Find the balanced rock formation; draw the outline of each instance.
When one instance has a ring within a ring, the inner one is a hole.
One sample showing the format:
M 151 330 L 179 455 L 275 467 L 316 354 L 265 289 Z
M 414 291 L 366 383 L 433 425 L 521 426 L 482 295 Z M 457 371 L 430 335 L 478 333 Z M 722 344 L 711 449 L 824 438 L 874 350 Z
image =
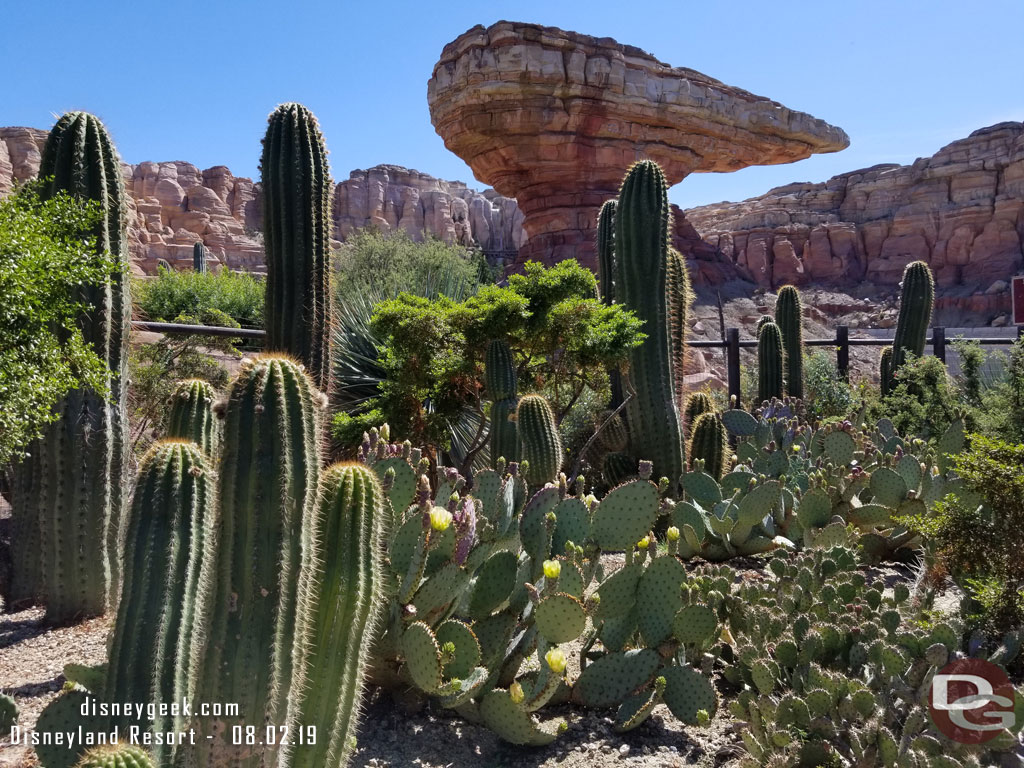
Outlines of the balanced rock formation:
M 881 286 L 897 285 L 907 262 L 923 259 L 932 266 L 942 297 L 955 298 L 960 309 L 977 313 L 1009 306 L 1008 290 L 987 291 L 1024 268 L 1024 123 L 1010 122 L 983 128 L 910 165 L 880 165 L 835 176 L 822 184 L 798 183 L 772 189 L 764 195 L 737 203 L 722 203 L 689 209 L 684 213 L 706 242 L 735 264 L 741 274 L 768 288 L 788 283 L 852 285 L 865 282 Z
M 668 66 L 638 48 L 551 27 L 503 21 L 486 28 L 477 25 L 446 46 L 427 86 L 432 123 L 448 148 L 467 162 L 478 179 L 518 202 L 529 238 L 519 257 L 553 263 L 572 256 L 593 267 L 594 230 L 600 205 L 616 194 L 626 170 L 637 159 L 657 160 L 672 185 L 693 172 L 730 172 L 750 165 L 788 163 L 816 153 L 840 151 L 850 143 L 844 131 L 808 115 L 727 85 L 693 70 Z
M 130 206 L 128 242 L 134 272 L 153 275 L 161 259 L 178 269 L 191 269 L 193 243 L 202 240 L 208 249 L 211 268 L 221 263 L 234 270 L 262 272 L 265 268 L 262 240 L 262 210 L 260 185 L 245 177 L 235 177 L 225 165 L 202 170 L 185 161 L 121 164 Z M 334 237 L 342 241 L 357 228 L 373 226 L 384 232 L 401 229 L 418 241 L 429 235 L 447 242 L 480 247 L 497 262 L 510 261 L 526 238 L 517 204 L 491 190 L 476 192 L 459 181 L 446 181 L 395 165 L 383 165 L 351 172 L 349 179 L 336 184 L 333 194 Z M 0 196 L 11 191 L 15 183 L 36 178 L 47 132 L 29 127 L 0 128 Z

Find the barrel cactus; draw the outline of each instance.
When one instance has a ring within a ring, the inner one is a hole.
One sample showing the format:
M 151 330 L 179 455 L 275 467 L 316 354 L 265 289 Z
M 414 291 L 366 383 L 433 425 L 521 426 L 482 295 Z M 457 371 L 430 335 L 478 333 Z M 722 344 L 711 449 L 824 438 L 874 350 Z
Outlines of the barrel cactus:
M 210 383 L 200 379 L 186 379 L 178 382 L 170 398 L 165 437 L 190 440 L 196 443 L 205 455 L 214 456 L 220 425 L 213 412 L 213 408 L 216 392 Z
M 554 415 L 546 399 L 539 395 L 527 395 L 520 400 L 517 410 L 516 418 L 521 448 L 521 455 L 524 462 L 528 462 L 524 475 L 528 485 L 539 486 L 556 481 L 562 460 L 562 445 Z
M 643 320 L 646 339 L 630 352 L 630 378 L 635 394 L 626 406 L 633 456 L 653 461 L 655 475 L 669 477 L 671 487 L 675 486 L 684 469 L 684 453 L 675 383 L 676 361 L 673 356 L 681 344 L 678 334 L 673 340 L 673 317 L 679 317 L 682 286 L 679 261 L 669 256 L 669 209 L 665 176 L 656 163 L 644 160 L 634 164 L 627 173 L 619 194 L 615 220 L 616 300 Z
M 123 743 L 101 746 L 86 752 L 74 768 L 154 768 L 154 764 L 150 756 L 141 748 Z
M 197 241 L 193 246 L 193 271 L 199 273 L 208 273 L 208 255 L 207 250 L 201 241 Z
M 264 199 L 264 236 L 267 266 L 265 322 L 268 349 L 289 353 L 304 363 L 320 391 L 330 392 L 330 349 L 332 321 L 332 293 L 330 285 L 331 186 L 325 144 L 316 119 L 310 111 L 298 103 L 281 104 L 270 116 L 260 164 Z
M 128 514 L 123 588 L 114 627 L 103 690 L 110 700 L 138 705 L 176 701 L 189 696 L 184 687 L 184 667 L 192 642 L 192 631 L 196 617 L 196 594 L 204 561 L 210 550 L 215 528 L 214 487 L 211 470 L 199 446 L 189 441 L 170 439 L 155 443 L 141 463 L 131 506 Z M 124 717 L 119 726 L 146 725 Z M 175 728 L 176 724 L 165 721 L 157 730 Z
M 915 261 L 906 266 L 903 277 L 899 311 L 892 349 L 893 349 L 885 390 L 891 391 L 895 374 L 906 362 L 908 355 L 920 357 L 924 354 L 934 301 L 934 280 L 930 269 L 924 261 Z
M 290 698 L 289 722 L 292 733 L 314 725 L 317 736 L 315 743 L 296 747 L 283 763 L 294 768 L 340 768 L 347 764 L 354 742 L 372 637 L 383 603 L 383 564 L 380 557 L 384 519 L 384 493 L 373 469 L 361 463 L 342 463 L 328 469 L 324 472 L 309 549 L 304 552 L 298 602 L 297 660 Z
M 758 334 L 758 396 L 760 401 L 764 401 L 782 397 L 784 389 L 783 381 L 784 377 L 783 365 L 784 357 L 784 349 L 780 329 L 774 322 L 764 323 Z
M 803 398 L 803 367 L 802 303 L 799 291 L 793 286 L 786 285 L 779 290 L 775 311 L 775 322 L 780 330 L 785 351 L 785 384 L 786 394 L 798 398 Z
M 196 701 L 235 702 L 239 707 L 239 718 L 212 719 L 196 718 L 197 744 L 186 746 L 188 763 L 202 768 L 227 763 L 240 768 L 253 768 L 276 759 L 277 745 L 266 745 L 255 753 L 222 738 L 204 738 L 235 726 L 257 723 L 284 726 L 293 673 L 292 638 L 295 633 L 301 554 L 311 532 L 319 474 L 322 415 L 318 412 L 326 403 L 300 364 L 283 355 L 269 354 L 245 362 L 236 380 L 232 383 L 223 410 L 224 423 L 218 481 L 220 521 L 216 551 L 211 555 L 197 594 L 197 634 L 206 640 L 195 644 L 189 662 L 188 687 Z
M 728 434 L 719 415 L 712 411 L 700 415 L 692 425 L 691 430 L 690 448 L 688 454 L 691 464 L 698 461 L 703 462 L 703 471 L 718 481 L 728 468 L 728 451 L 729 447 Z
M 110 370 L 109 395 L 84 388 L 67 393 L 54 407 L 61 416 L 29 450 L 30 456 L 18 466 L 17 473 L 27 476 L 15 483 L 32 485 L 32 494 L 17 494 L 13 516 L 15 534 L 30 546 L 14 545 L 15 596 L 19 601 L 46 597 L 46 619 L 54 624 L 102 614 L 116 598 L 126 465 L 125 367 L 130 309 L 127 287 L 127 252 L 124 244 L 126 204 L 119 157 L 104 126 L 95 116 L 82 112 L 70 112 L 61 117 L 48 135 L 43 151 L 39 174 L 44 198 L 64 192 L 97 202 L 102 213 L 92 234 L 97 248 L 115 256 L 124 271 L 108 283 L 82 286 L 76 299 L 95 309 L 81 317 L 80 326 L 84 340 L 105 360 Z

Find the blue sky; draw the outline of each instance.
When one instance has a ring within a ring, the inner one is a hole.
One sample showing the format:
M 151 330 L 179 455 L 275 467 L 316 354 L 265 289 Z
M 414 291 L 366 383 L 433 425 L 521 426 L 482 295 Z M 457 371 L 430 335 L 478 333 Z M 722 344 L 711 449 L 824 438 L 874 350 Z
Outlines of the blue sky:
M 281 101 L 300 100 L 318 114 L 330 151 L 333 177 L 346 179 L 350 170 L 389 162 L 483 187 L 432 130 L 426 102 L 426 82 L 444 45 L 472 26 L 507 19 L 554 25 L 639 46 L 670 64 L 689 67 L 843 127 L 851 137 L 851 148 L 786 166 L 752 168 L 730 174 L 694 174 L 672 189 L 671 198 L 682 206 L 743 199 L 791 181 L 822 181 L 835 174 L 883 162 L 909 163 L 982 126 L 1005 120 L 1024 120 L 1024 71 L 1020 58 L 1024 36 L 1023 0 L 891 0 L 768 2 L 708 0 L 473 1 L 420 2 L 214 0 L 196 1 L 35 0 L 7 3 L 2 15 L 0 125 L 51 126 L 55 114 L 74 108 L 95 112 L 107 123 L 125 160 L 187 160 L 201 167 L 224 164 L 237 174 L 255 176 L 266 115 Z

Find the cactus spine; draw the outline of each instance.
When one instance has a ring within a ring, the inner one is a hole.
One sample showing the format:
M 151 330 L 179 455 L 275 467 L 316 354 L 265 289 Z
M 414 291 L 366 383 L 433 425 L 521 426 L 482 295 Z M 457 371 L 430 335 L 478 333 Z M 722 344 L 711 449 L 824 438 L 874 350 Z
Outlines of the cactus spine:
M 123 743 L 105 746 L 95 748 L 84 754 L 79 762 L 75 764 L 75 768 L 153 768 L 154 764 L 150 757 L 143 749 Z
M 204 245 L 200 240 L 193 244 L 193 270 L 198 273 L 208 273 L 207 251 Z
M 891 391 L 896 371 L 906 363 L 908 353 L 918 357 L 923 355 L 932 314 L 934 298 L 934 280 L 930 269 L 924 261 L 915 261 L 906 266 L 903 277 L 899 311 L 885 390 Z
M 601 207 L 598 219 L 597 236 L 598 275 L 599 281 L 599 294 L 603 304 L 610 305 L 615 301 L 615 260 L 614 256 L 615 238 L 615 222 L 617 202 L 614 198 L 605 202 Z
M 26 540 L 39 542 L 37 550 L 16 559 L 15 568 L 19 571 L 17 591 L 21 598 L 47 598 L 46 620 L 61 624 L 77 618 L 102 614 L 114 600 L 119 579 L 119 551 L 124 499 L 126 422 L 125 413 L 126 382 L 122 370 L 126 355 L 130 303 L 123 274 L 128 270 L 124 241 L 125 198 L 119 158 L 104 126 L 95 116 L 82 112 L 70 112 L 61 117 L 47 137 L 40 168 L 43 198 L 63 192 L 98 202 L 102 215 L 93 232 L 97 248 L 113 255 L 124 270 L 109 283 L 83 286 L 75 298 L 94 308 L 79 321 L 83 338 L 108 365 L 110 397 L 85 389 L 69 392 L 54 406 L 60 417 L 30 449 L 30 455 L 17 469 L 29 477 L 17 482 L 32 485 L 32 496 L 23 495 L 14 513 L 16 532 L 39 526 Z M 19 541 L 14 551 L 24 549 Z
M 659 166 L 652 161 L 640 161 L 632 166 L 624 179 L 619 195 L 615 222 L 616 288 L 617 300 L 644 322 L 643 331 L 648 335 L 643 343 L 630 352 L 630 381 L 636 393 L 626 407 L 632 456 L 653 461 L 655 476 L 667 476 L 674 489 L 684 469 L 684 451 L 676 396 L 670 304 L 667 182 Z
M 720 480 L 728 466 L 728 435 L 719 415 L 713 411 L 701 414 L 692 425 L 689 458 L 692 463 L 699 460 L 703 462 L 705 472 L 716 480 Z
M 384 517 L 384 493 L 373 470 L 361 463 L 342 463 L 324 471 L 310 548 L 303 554 L 303 569 L 300 584 L 296 672 L 293 678 L 289 717 L 292 733 L 305 727 L 316 726 L 316 744 L 297 747 L 283 762 L 293 768 L 340 768 L 347 764 L 354 741 L 372 637 L 383 599 L 382 528 Z
M 219 424 L 213 413 L 215 390 L 208 382 L 198 379 L 189 379 L 178 382 L 171 396 L 165 437 L 189 440 L 198 444 L 204 455 L 212 457 L 215 453 L 219 428 Z
M 494 339 L 489 342 L 485 357 L 485 384 L 492 403 L 490 418 L 490 450 L 492 466 L 496 466 L 499 459 L 503 458 L 507 461 L 519 461 L 519 444 L 517 426 L 512 419 L 517 409 L 517 375 L 513 356 L 509 345 L 503 340 Z
M 142 460 L 127 523 L 123 587 L 111 644 L 104 691 L 111 701 L 145 704 L 178 701 L 188 692 L 175 688 L 185 680 L 180 671 L 190 644 L 195 613 L 195 599 L 202 564 L 211 542 L 215 524 L 214 483 L 206 458 L 195 443 L 174 438 L 156 443 Z M 120 726 L 141 725 L 130 718 L 121 718 Z
M 325 144 L 316 119 L 308 109 L 296 103 L 286 103 L 278 107 L 270 116 L 262 153 L 261 168 L 264 199 L 264 229 L 267 266 L 265 322 L 268 349 L 288 352 L 304 363 L 318 388 L 325 393 L 330 391 L 330 347 L 332 320 L 332 294 L 330 286 L 330 181 Z
M 802 326 L 802 305 L 799 291 L 793 286 L 786 285 L 779 290 L 775 311 L 775 321 L 781 333 L 785 352 L 785 380 L 786 394 L 798 398 L 803 398 L 803 386 L 802 351 L 803 347 Z
M 707 392 L 702 391 L 691 394 L 686 400 L 684 410 L 684 422 L 691 433 L 699 416 L 705 413 L 714 412 L 715 410 L 714 404 L 710 396 Z
M 299 364 L 284 356 L 271 354 L 246 362 L 231 387 L 226 401 L 219 476 L 220 521 L 216 554 L 206 559 L 198 595 L 196 633 L 206 641 L 196 644 L 190 658 L 188 687 L 198 701 L 230 701 L 239 704 L 239 718 L 214 722 L 199 718 L 195 725 L 200 736 L 186 763 L 201 768 L 228 763 L 239 768 L 251 768 L 272 762 L 277 748 L 268 744 L 261 754 L 250 754 L 221 738 L 205 739 L 222 728 L 256 723 L 277 726 L 285 723 L 286 702 L 292 679 L 292 639 L 295 630 L 300 554 L 307 544 L 316 498 L 323 399 Z
M 781 333 L 778 326 L 773 322 L 767 322 L 761 328 L 758 335 L 758 397 L 760 401 L 764 401 L 783 397 L 783 367 L 784 351 Z
M 539 395 L 527 395 L 520 400 L 517 412 L 517 423 L 521 446 L 522 459 L 528 463 L 524 476 L 530 486 L 540 486 L 556 480 L 561 466 L 562 452 L 561 442 L 554 415 L 546 399 Z

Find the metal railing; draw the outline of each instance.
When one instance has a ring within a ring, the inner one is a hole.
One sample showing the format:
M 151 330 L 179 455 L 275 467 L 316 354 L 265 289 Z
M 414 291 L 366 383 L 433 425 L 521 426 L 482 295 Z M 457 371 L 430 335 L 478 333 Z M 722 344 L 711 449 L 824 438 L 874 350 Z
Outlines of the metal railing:
M 736 398 L 737 408 L 740 404 L 740 349 L 757 347 L 757 341 L 753 339 L 740 339 L 738 328 L 727 328 L 725 340 L 696 340 L 687 342 L 688 346 L 695 348 L 718 348 L 727 350 L 728 394 Z M 850 338 L 848 326 L 841 325 L 836 327 L 835 337 L 829 338 L 804 339 L 803 344 L 809 347 L 834 347 L 836 352 L 837 370 L 843 379 L 849 380 L 850 346 L 890 346 L 893 340 L 881 338 Z M 234 338 L 263 339 L 267 335 L 263 329 L 234 328 L 141 321 L 133 321 L 132 326 L 138 329 L 168 334 L 190 334 Z M 926 341 L 926 346 L 932 346 L 934 356 L 945 364 L 947 360 L 947 347 L 946 328 L 934 327 Z M 965 340 L 975 341 L 985 346 L 1010 345 L 1015 341 L 1012 337 L 976 337 L 960 335 Z M 1017 338 L 1024 338 L 1024 325 L 1018 328 Z

